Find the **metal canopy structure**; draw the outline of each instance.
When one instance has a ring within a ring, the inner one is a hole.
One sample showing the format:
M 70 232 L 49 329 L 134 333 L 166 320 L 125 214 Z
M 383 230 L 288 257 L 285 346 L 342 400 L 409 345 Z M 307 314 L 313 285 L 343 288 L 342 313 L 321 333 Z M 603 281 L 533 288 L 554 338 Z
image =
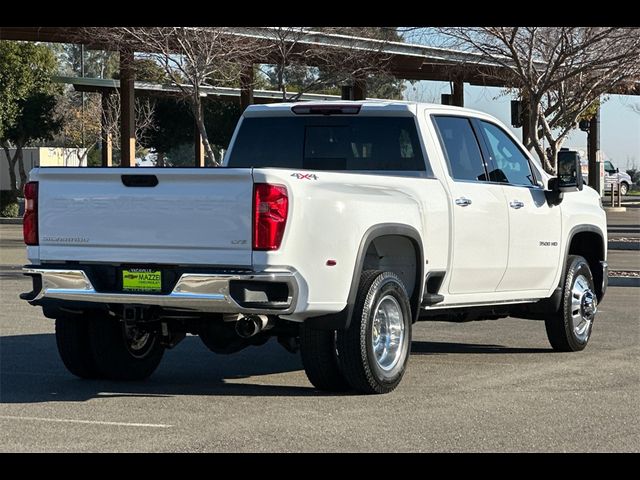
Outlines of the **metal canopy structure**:
M 449 81 L 453 86 L 451 101 L 453 105 L 464 106 L 464 82 L 474 85 L 502 87 L 508 86 L 508 69 L 495 62 L 488 61 L 479 54 L 455 50 L 330 33 L 306 31 L 295 37 L 295 43 L 303 47 L 313 45 L 340 49 L 345 48 L 379 52 L 388 58 L 388 71 L 398 78 L 415 81 L 420 80 Z M 129 66 L 134 54 L 130 52 L 120 52 L 121 58 L 120 82 L 114 81 L 113 85 L 91 85 L 92 79 L 73 79 L 75 87 L 87 91 L 98 91 L 105 88 L 119 88 L 122 108 L 121 135 L 121 166 L 135 165 L 134 92 L 164 91 L 170 94 L 174 88 L 134 82 L 133 72 Z M 0 27 L 0 40 L 14 40 L 84 44 L 91 48 L 113 50 L 113 45 L 102 44 L 88 30 L 81 27 Z M 254 91 L 250 81 L 241 75 L 241 89 L 211 88 L 210 94 L 225 98 L 239 95 L 241 107 L 257 102 L 275 101 L 280 92 Z M 262 41 L 268 43 L 277 41 L 277 30 L 272 27 L 234 27 L 229 30 L 229 34 Z M 599 147 L 598 121 L 596 116 L 589 139 L 589 152 L 595 152 Z M 366 98 L 366 90 L 356 82 L 350 99 L 358 100 Z M 196 141 L 196 165 L 203 166 L 204 162 L 201 141 Z M 302 100 L 321 100 L 329 97 L 306 94 Z M 103 157 L 103 165 L 110 165 L 110 153 Z M 640 82 L 635 90 L 626 94 L 640 95 Z M 257 63 L 270 63 L 268 56 L 262 59 L 256 59 Z M 595 161 L 595 155 L 590 155 L 590 164 Z M 105 146 L 103 153 L 111 150 Z

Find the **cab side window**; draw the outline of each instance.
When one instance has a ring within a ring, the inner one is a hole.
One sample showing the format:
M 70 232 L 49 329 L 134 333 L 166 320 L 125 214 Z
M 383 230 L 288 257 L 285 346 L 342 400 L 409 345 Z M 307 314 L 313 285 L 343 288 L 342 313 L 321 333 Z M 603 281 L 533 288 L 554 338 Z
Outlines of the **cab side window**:
M 528 159 L 522 151 L 512 139 L 499 127 L 491 123 L 484 121 L 480 121 L 482 132 L 485 137 L 487 146 L 492 162 L 492 169 L 489 174 L 492 181 L 503 182 L 509 183 L 515 185 L 523 185 L 527 186 L 536 185 L 535 178 L 532 172 Z
M 482 181 L 486 180 L 486 175 L 483 160 L 478 142 L 470 122 L 467 118 L 448 116 L 434 116 L 433 118 L 436 125 L 442 148 L 445 154 L 449 169 L 450 174 L 453 179 L 460 180 Z

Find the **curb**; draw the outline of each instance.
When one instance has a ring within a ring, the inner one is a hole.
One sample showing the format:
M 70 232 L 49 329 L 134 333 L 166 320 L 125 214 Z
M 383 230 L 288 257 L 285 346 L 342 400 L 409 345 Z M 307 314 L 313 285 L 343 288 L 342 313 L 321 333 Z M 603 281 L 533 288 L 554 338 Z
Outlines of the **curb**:
M 640 277 L 613 277 L 609 276 L 608 279 L 608 286 L 632 287 L 640 287 Z
M 14 218 L 0 217 L 0 224 L 9 224 L 22 225 L 22 218 Z
M 608 249 L 611 250 L 629 251 L 640 250 L 640 242 L 628 242 L 608 241 Z

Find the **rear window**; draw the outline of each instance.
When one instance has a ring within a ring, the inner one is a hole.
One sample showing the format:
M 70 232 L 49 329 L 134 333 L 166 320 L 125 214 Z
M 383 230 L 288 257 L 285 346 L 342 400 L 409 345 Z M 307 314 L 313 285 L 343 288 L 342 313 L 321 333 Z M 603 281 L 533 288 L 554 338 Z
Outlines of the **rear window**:
M 329 117 L 312 116 L 308 117 L 278 117 L 244 118 L 229 158 L 228 166 L 236 168 L 247 167 L 276 167 L 298 169 L 364 171 L 426 171 L 426 166 L 413 117 L 350 117 L 341 116 Z

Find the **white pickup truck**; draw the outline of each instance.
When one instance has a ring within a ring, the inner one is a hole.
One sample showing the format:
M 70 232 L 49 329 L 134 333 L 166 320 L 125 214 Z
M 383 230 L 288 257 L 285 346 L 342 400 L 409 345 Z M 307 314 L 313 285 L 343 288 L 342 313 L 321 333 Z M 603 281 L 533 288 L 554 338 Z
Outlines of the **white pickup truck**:
M 551 347 L 563 351 L 581 351 L 589 340 L 597 307 L 607 288 L 606 219 L 596 191 L 582 187 L 579 162 L 560 162 L 558 177 L 550 177 L 500 122 L 488 115 L 463 108 L 413 103 L 368 101 L 255 105 L 243 112 L 221 169 L 34 168 L 25 190 L 24 234 L 30 263 L 24 270 L 33 280 L 33 289 L 21 298 L 43 308 L 44 315 L 55 320 L 57 344 L 63 362 L 72 373 L 83 378 L 144 379 L 156 369 L 165 349 L 175 345 L 187 334 L 197 334 L 213 352 L 232 353 L 250 345 L 260 345 L 273 336 L 291 352 L 300 349 L 306 374 L 316 388 L 330 391 L 389 392 L 399 384 L 408 363 L 413 322 L 429 319 L 459 321 L 516 317 L 544 320 Z

